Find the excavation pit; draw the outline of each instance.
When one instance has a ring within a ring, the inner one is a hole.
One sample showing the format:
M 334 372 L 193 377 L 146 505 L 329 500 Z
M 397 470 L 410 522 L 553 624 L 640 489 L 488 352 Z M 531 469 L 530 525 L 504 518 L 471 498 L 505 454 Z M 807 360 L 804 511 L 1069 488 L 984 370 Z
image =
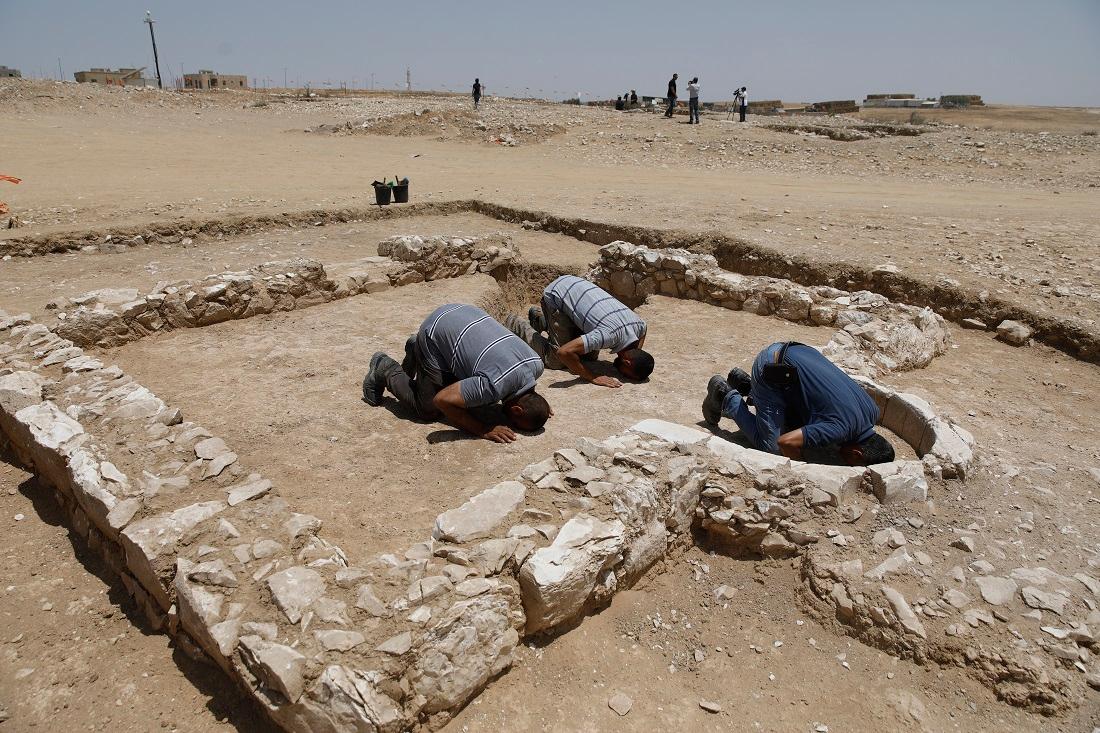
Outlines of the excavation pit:
M 327 536 L 342 547 L 376 553 L 420 538 L 442 508 L 457 505 L 470 495 L 584 435 L 602 439 L 635 422 L 657 415 L 682 424 L 701 424 L 700 406 L 708 377 L 737 365 L 747 368 L 758 351 L 774 341 L 792 339 L 821 345 L 834 331 L 724 310 L 696 302 L 657 296 L 637 311 L 650 325 L 648 344 L 659 366 L 649 381 L 613 390 L 581 382 L 565 371 L 547 370 L 538 386 L 556 412 L 544 430 L 505 447 L 466 436 L 444 424 L 415 421 L 388 395 L 384 408 L 372 408 L 361 402 L 361 382 L 372 353 L 377 350 L 400 356 L 405 340 L 437 305 L 450 302 L 485 303 L 500 292 L 494 279 L 481 275 L 405 286 L 294 311 L 158 335 L 100 353 L 102 360 L 113 363 L 232 447 L 247 470 L 261 470 L 293 508 L 322 518 Z M 913 449 L 896 439 L 898 457 L 914 457 Z
M 759 297 L 752 308 L 712 302 L 691 283 L 705 274 L 691 263 L 690 276 L 661 276 L 671 297 L 651 294 L 640 310 L 654 334 L 669 334 L 649 344 L 666 372 L 647 383 L 615 392 L 574 382 L 566 374 L 549 372 L 541 383 L 559 414 L 574 416 L 506 448 L 463 437 L 445 426 L 410 422 L 389 410 L 367 408 L 358 399 L 358 385 L 370 353 L 379 346 L 398 354 L 405 338 L 435 304 L 465 300 L 521 312 L 537 291 L 537 282 L 564 268 L 545 262 L 499 275 L 501 282 L 481 274 L 387 289 L 206 326 L 155 333 L 118 348 L 89 350 L 88 354 L 113 363 L 230 446 L 236 460 L 227 464 L 224 482 L 258 507 L 241 515 L 262 522 L 264 505 L 281 512 L 280 506 L 315 516 L 325 530 L 301 552 L 323 564 L 333 561 L 326 548 L 337 544 L 355 562 L 377 563 L 369 558 L 389 551 L 413 560 L 438 547 L 423 539 L 436 514 L 501 481 L 513 477 L 584 435 L 599 440 L 621 434 L 625 425 L 655 417 L 699 428 L 698 405 L 707 376 L 735 364 L 746 367 L 759 349 L 776 340 L 799 340 L 819 346 L 837 337 L 836 323 L 813 327 L 788 306 L 792 290 L 771 292 L 780 308 L 765 307 Z M 193 619 L 183 618 L 189 632 L 198 627 L 192 615 L 209 611 L 197 585 L 218 577 L 213 569 L 194 570 L 192 563 L 216 550 L 203 545 L 182 551 L 175 586 Z M 889 631 L 872 634 L 857 624 L 849 633 L 899 655 L 925 659 L 944 650 L 906 638 L 894 619 Z M 811 583 L 802 589 L 818 612 L 822 596 L 821 579 L 834 571 L 828 547 L 806 551 Z M 241 637 L 244 665 L 263 678 L 277 650 L 262 639 Z M 281 706 L 279 695 L 301 695 L 296 688 L 280 689 L 281 678 L 261 680 L 267 701 Z M 890 309 L 882 303 L 836 292 L 825 298 L 846 306 Z M 329 667 L 317 684 L 347 691 L 346 680 Z M 308 516 L 287 522 L 295 539 L 316 529 Z M 330 623 L 341 614 L 329 600 L 316 609 Z M 552 505 L 531 497 L 530 516 L 543 516 Z M 447 698 L 434 698 L 424 712 L 456 708 Z M 703 528 L 722 512 L 711 493 Z M 280 611 L 296 624 L 277 594 L 278 582 L 266 579 Z M 885 422 L 908 434 L 909 414 Z M 326 634 L 317 643 L 342 645 L 350 637 Z M 128 476 L 141 472 L 124 457 L 115 459 Z M 849 537 L 867 541 L 872 528 L 865 524 Z M 686 432 L 709 447 L 714 439 L 706 432 Z M 261 471 L 274 490 L 251 479 L 249 471 Z M 924 438 L 910 438 L 921 454 L 931 449 Z M 915 459 L 913 450 L 897 442 L 900 458 Z M 920 418 L 921 404 L 905 398 L 910 413 Z M 408 597 L 430 592 L 415 580 Z M 729 491 L 759 491 L 739 480 Z M 625 572 L 626 586 L 637 580 L 637 566 Z M 869 359 L 866 367 L 881 369 L 890 364 Z M 481 587 L 456 582 L 464 594 Z M 528 633 L 549 627 L 533 624 L 528 615 Z M 892 396 L 881 394 L 889 416 Z M 214 640 L 197 638 L 209 652 Z M 867 573 L 890 573 L 880 565 Z M 678 459 L 663 452 L 659 461 Z M 86 362 L 67 369 L 79 373 Z M 896 617 L 907 623 L 900 605 Z M 285 580 L 285 569 L 271 577 Z

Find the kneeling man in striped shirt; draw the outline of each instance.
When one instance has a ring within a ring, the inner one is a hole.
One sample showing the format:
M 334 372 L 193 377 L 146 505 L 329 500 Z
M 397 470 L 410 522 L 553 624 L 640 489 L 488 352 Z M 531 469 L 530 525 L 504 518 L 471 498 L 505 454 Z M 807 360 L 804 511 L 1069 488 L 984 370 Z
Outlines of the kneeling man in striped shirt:
M 481 309 L 472 305 L 448 304 L 436 309 L 422 324 L 417 334 L 407 340 L 405 361 L 401 365 L 381 351 L 373 355 L 363 385 L 363 400 L 373 406 L 381 405 L 386 387 L 404 405 L 426 420 L 442 418 L 467 432 L 495 442 L 506 443 L 516 440 L 514 429 L 533 431 L 541 427 L 553 413 L 545 399 L 535 392 L 535 386 L 544 369 L 543 361 L 529 346 Z M 471 408 L 489 405 L 502 402 L 508 425 L 488 426 L 470 412 Z
M 505 324 L 532 347 L 550 368 L 563 368 L 597 385 L 616 388 L 623 385 L 616 377 L 595 375 L 584 362 L 595 360 L 602 348 L 617 353 L 613 364 L 623 376 L 633 380 L 645 380 L 654 368 L 653 356 L 642 349 L 646 336 L 646 324 L 629 308 L 595 284 L 574 275 L 564 275 L 555 280 L 544 290 L 541 307 L 531 307 L 526 324 L 515 316 L 509 316 Z

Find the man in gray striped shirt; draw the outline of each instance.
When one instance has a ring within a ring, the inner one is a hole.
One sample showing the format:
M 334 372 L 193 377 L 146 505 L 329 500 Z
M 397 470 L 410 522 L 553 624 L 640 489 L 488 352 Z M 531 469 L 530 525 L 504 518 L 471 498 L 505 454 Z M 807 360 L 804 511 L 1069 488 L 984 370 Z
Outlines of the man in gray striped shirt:
M 571 372 L 595 384 L 615 388 L 622 387 L 621 382 L 613 377 L 594 374 L 584 362 L 595 360 L 601 348 L 617 353 L 614 364 L 620 373 L 630 379 L 643 380 L 653 371 L 653 357 L 641 348 L 646 338 L 646 324 L 630 309 L 607 292 L 587 280 L 571 275 L 564 275 L 555 280 L 544 290 L 541 307 L 530 308 L 527 324 L 512 315 L 506 321 L 506 325 L 529 344 L 551 368 L 566 368 Z
M 442 415 L 447 421 L 468 432 L 496 442 L 513 442 L 517 437 L 508 425 L 486 426 L 469 409 L 502 402 L 508 423 L 517 429 L 531 431 L 539 429 L 552 414 L 548 404 L 534 389 L 544 367 L 542 360 L 529 346 L 481 309 L 471 305 L 449 304 L 438 308 L 423 322 L 417 334 L 406 342 L 406 358 L 402 365 L 380 351 L 373 355 L 363 385 L 363 400 L 373 406 L 381 405 L 385 387 L 404 405 L 414 410 L 421 419 L 435 420 Z

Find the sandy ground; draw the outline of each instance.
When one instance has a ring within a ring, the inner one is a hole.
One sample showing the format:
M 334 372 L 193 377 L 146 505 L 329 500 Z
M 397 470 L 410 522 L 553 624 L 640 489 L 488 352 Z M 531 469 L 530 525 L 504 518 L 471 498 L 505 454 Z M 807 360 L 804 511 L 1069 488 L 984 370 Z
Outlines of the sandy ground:
M 694 230 L 717 229 L 784 252 L 811 254 L 820 259 L 891 265 L 933 281 L 948 278 L 1041 310 L 1080 317 L 1094 326 L 1100 311 L 1100 275 L 1099 136 L 1100 117 L 1087 110 L 1046 110 L 1044 117 L 1057 124 L 1066 113 L 1077 127 L 1036 131 L 1014 127 L 1018 110 L 974 110 L 976 124 L 997 117 L 998 131 L 945 123 L 920 136 L 844 142 L 767 130 L 782 118 L 753 118 L 743 126 L 712 114 L 699 127 L 651 114 L 497 101 L 484 105 L 483 117 L 562 122 L 568 132 L 537 144 L 508 147 L 475 141 L 455 142 L 433 136 L 327 135 L 303 132 L 314 125 L 366 120 L 423 109 L 461 109 L 464 100 L 351 98 L 254 106 L 240 95 L 189 95 L 158 106 L 161 95 L 79 89 L 90 98 L 54 99 L 52 106 L 19 106 L 0 117 L 0 135 L 23 143 L 6 150 L 2 172 L 23 177 L 21 186 L 5 185 L 2 194 L 28 227 L 0 232 L 0 237 L 227 213 L 261 213 L 371 203 L 370 181 L 383 177 L 410 176 L 413 201 L 473 198 L 599 220 Z M 74 95 L 71 84 L 49 94 Z
M 364 204 L 374 177 L 410 175 L 415 201 L 471 197 L 596 220 L 728 233 L 784 252 L 896 267 L 932 281 L 945 277 L 1096 328 L 1100 157 L 1095 110 L 984 110 L 946 115 L 924 135 L 845 143 L 706 119 L 697 129 L 655 116 L 493 101 L 483 113 L 491 123 L 560 124 L 567 132 L 517 147 L 425 137 L 306 134 L 305 128 L 463 104 L 462 99 L 365 98 L 252 106 L 249 95 L 175 95 L 0 85 L 0 139 L 21 141 L 5 147 L 1 172 L 25 178 L 0 192 L 28 227 L 0 231 L 0 238 L 182 218 Z M 662 298 L 642 307 L 661 367 L 650 382 L 613 392 L 549 374 L 543 385 L 558 413 L 545 432 L 504 447 L 458 437 L 445 426 L 420 424 L 357 400 L 364 364 L 377 347 L 395 351 L 434 303 L 485 298 L 498 286 L 486 277 L 408 287 L 293 313 L 159 336 L 108 353 L 125 370 L 229 442 L 247 464 L 262 468 L 294 506 L 326 518 L 326 533 L 356 555 L 421 537 L 438 511 L 582 435 L 604 436 L 646 416 L 698 422 L 699 388 L 710 374 L 742 362 L 775 338 L 824 341 L 830 332 Z M 750 564 L 693 550 L 572 632 L 541 648 L 524 647 L 516 667 L 462 713 L 449 730 L 813 730 L 816 722 L 837 730 L 1089 730 L 1100 722 L 1096 693 L 1070 718 L 1044 719 L 1007 707 L 961 672 L 902 663 L 802 617 L 791 593 L 796 573 L 788 564 Z M 216 677 L 150 632 L 57 521 L 57 511 L 21 470 L 0 463 L 0 620 L 0 707 L 8 729 L 264 730 L 255 713 Z M 956 347 L 925 370 L 892 376 L 889 383 L 914 391 L 975 433 L 991 466 L 975 481 L 932 489 L 937 501 L 918 513 L 945 526 L 978 521 L 1004 552 L 1071 574 L 1099 557 L 1100 483 L 1086 471 L 1100 465 L 1095 402 L 1100 370 L 1043 347 L 1012 349 L 984 335 L 955 329 Z M 263 232 L 243 237 L 139 248 L 121 255 L 77 254 L 0 262 L 0 308 L 42 314 L 48 300 L 104 286 L 137 287 L 303 254 L 330 263 L 372 254 L 377 239 L 390 234 L 511 232 L 531 260 L 577 266 L 594 257 L 592 246 L 464 215 Z M 722 610 L 701 605 L 721 581 L 739 588 L 739 601 Z M 615 690 L 634 698 L 634 711 L 621 719 L 606 707 Z M 700 698 L 721 703 L 717 716 L 698 708 Z M 675 630 L 651 631 L 656 612 Z

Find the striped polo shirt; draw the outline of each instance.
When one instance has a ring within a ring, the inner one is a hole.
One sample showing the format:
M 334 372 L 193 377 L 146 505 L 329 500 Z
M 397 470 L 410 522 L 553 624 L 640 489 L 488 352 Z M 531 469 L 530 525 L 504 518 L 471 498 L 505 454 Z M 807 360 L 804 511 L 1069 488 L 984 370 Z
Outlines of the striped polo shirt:
M 544 306 L 567 316 L 583 334 L 585 353 L 608 349 L 617 353 L 646 335 L 646 324 L 633 311 L 604 290 L 588 281 L 574 275 L 564 275 L 553 281 L 545 290 L 543 296 Z
M 459 380 L 461 395 L 467 407 L 489 405 L 532 390 L 544 369 L 543 361 L 527 344 L 480 308 L 464 304 L 448 304 L 438 308 L 424 321 L 417 335 L 417 344 L 422 368 L 434 383 L 443 385 Z

